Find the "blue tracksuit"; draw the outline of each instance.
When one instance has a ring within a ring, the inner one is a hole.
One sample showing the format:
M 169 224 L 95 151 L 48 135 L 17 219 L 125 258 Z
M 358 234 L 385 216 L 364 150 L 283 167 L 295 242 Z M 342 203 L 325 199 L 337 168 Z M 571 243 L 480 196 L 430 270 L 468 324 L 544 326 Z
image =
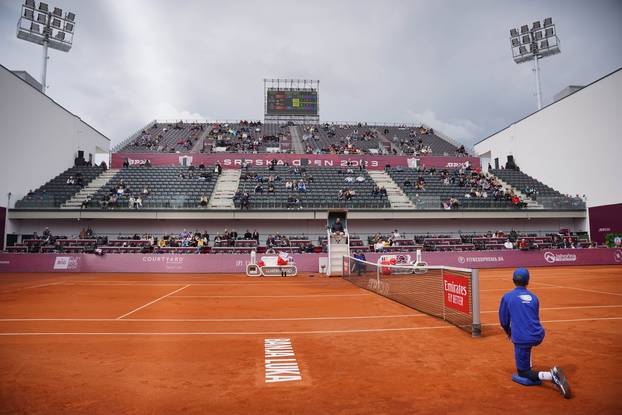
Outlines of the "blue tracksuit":
M 524 371 L 531 369 L 531 348 L 541 343 L 544 338 L 545 333 L 539 319 L 539 301 L 536 295 L 531 292 L 524 287 L 518 286 L 515 289 L 507 293 L 502 297 L 499 309 L 499 317 L 500 323 L 505 332 L 509 334 L 515 346 L 515 355 L 517 370 Z

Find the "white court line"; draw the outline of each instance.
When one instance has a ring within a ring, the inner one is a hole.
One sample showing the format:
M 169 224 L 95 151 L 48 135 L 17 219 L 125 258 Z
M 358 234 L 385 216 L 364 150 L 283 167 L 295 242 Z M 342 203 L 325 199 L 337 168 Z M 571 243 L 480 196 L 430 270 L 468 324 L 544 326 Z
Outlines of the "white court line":
M 594 290 L 586 289 L 575 287 L 557 285 L 545 283 L 537 283 L 535 282 L 532 284 L 543 285 L 547 288 L 557 288 L 568 289 L 586 292 L 601 294 L 605 294 L 609 295 L 620 296 L 622 297 L 622 293 L 617 293 L 609 292 Z
M 515 288 L 513 287 L 506 287 L 508 288 L 504 288 L 488 289 L 480 290 L 480 292 L 485 292 L 504 291 L 511 291 Z M 544 289 L 548 289 L 557 288 L 559 287 L 555 287 L 549 286 L 551 287 L 537 287 L 538 290 Z M 530 284 L 539 284 L 534 282 Z
M 417 331 L 441 329 L 455 329 L 455 326 L 448 324 L 440 326 L 426 326 L 394 328 L 366 329 L 338 330 L 298 331 L 276 331 L 254 332 L 12 332 L 0 333 L 0 336 L 219 336 L 223 335 L 232 336 L 259 335 L 318 334 L 337 334 L 360 333 L 390 332 L 409 331 Z M 543 320 L 542 323 L 563 323 L 593 321 L 622 320 L 622 317 L 606 317 L 604 318 L 589 318 L 557 320 Z M 485 323 L 481 326 L 498 326 L 498 323 Z
M 343 297 L 372 296 L 377 296 L 374 294 L 371 293 L 367 294 L 319 294 L 297 295 L 177 295 L 171 297 L 173 298 L 304 298 L 327 297 Z
M 184 284 L 203 286 L 213 286 L 223 285 L 228 286 L 232 285 L 251 286 L 272 286 L 276 285 L 299 286 L 303 285 L 314 286 L 330 286 L 340 288 L 344 286 L 352 286 L 352 284 L 344 282 L 345 283 L 312 282 L 292 281 L 293 282 L 271 281 L 242 283 L 234 282 L 220 282 L 216 283 L 208 282 L 204 283 L 200 282 L 159 282 L 111 282 L 101 281 L 97 282 L 79 281 L 69 281 L 60 284 L 64 285 L 87 286 L 96 286 L 100 285 L 115 286 L 176 286 Z
M 572 306 L 552 307 L 540 308 L 540 310 L 549 310 L 547 311 L 556 310 L 568 310 L 575 309 L 579 310 L 580 309 L 590 309 L 613 308 L 618 308 L 622 307 L 622 305 L 594 305 L 592 306 Z M 498 313 L 498 310 L 490 310 L 488 311 L 480 311 L 480 314 Z
M 264 318 L 242 318 L 180 319 L 168 318 L 152 319 L 147 318 L 141 319 L 121 319 L 123 320 L 108 318 L 8 318 L 0 319 L 0 322 L 35 322 L 58 321 L 93 322 L 197 322 L 250 322 L 273 321 L 301 321 L 334 320 L 348 320 L 371 319 L 423 317 L 429 317 L 429 315 L 421 313 L 422 314 L 384 315 L 360 316 L 352 316 L 302 317 Z M 585 309 L 622 308 L 622 304 L 619 305 L 605 305 L 573 306 L 555 307 L 539 308 L 543 311 L 558 310 Z M 489 314 L 498 313 L 498 310 L 488 310 L 479 312 L 482 314 Z
M 574 275 L 532 275 L 532 279 L 563 279 L 576 278 L 585 279 L 587 275 L 580 275 L 578 274 Z M 480 280 L 486 279 L 487 280 L 507 280 L 511 281 L 512 274 L 513 270 L 508 268 L 507 275 L 502 276 L 490 275 L 480 275 Z M 605 273 L 605 271 L 597 271 L 593 274 L 591 274 L 586 278 L 619 278 L 619 275 L 613 274 L 609 271 Z M 590 273 L 593 271 L 589 271 Z
M 136 312 L 163 299 L 172 295 L 190 286 L 192 284 L 188 284 L 163 296 L 156 299 L 125 314 L 117 318 L 117 320 L 123 319 L 123 318 Z
M 129 319 L 93 318 L 12 318 L 0 319 L 0 322 L 42 321 L 74 321 L 117 322 L 121 321 L 126 322 L 251 322 L 274 321 L 300 321 L 333 320 L 347 320 L 370 319 L 395 318 L 422 317 L 430 317 L 425 314 L 406 314 L 402 315 L 383 315 L 361 316 L 347 316 L 341 317 L 337 316 L 317 317 L 294 317 L 272 318 L 231 318 L 193 319 L 176 319 L 172 318 L 168 319 L 139 319 L 135 318 Z
M 61 285 L 64 283 L 61 281 L 57 282 L 55 282 L 51 283 L 41 284 L 33 286 L 29 286 L 25 287 L 17 288 L 13 290 L 1 291 L 0 294 L 13 293 L 18 292 L 29 289 L 39 288 L 56 285 Z

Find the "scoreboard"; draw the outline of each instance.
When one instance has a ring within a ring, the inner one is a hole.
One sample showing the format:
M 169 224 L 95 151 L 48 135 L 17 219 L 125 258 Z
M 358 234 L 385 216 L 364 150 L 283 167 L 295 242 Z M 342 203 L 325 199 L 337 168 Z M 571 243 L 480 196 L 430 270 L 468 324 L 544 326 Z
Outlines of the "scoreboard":
M 316 90 L 267 90 L 267 115 L 318 116 L 318 95 Z

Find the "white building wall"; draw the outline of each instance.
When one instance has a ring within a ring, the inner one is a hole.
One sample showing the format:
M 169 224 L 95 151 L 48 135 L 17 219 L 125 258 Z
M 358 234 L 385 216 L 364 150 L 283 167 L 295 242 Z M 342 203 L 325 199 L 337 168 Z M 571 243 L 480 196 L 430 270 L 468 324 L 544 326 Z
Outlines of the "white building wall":
M 30 189 L 35 189 L 65 170 L 73 166 L 78 150 L 83 150 L 88 161 L 89 154 L 108 153 L 110 148 L 110 140 L 74 115 L 0 65 L 0 170 L 0 206 L 7 207 L 8 193 L 11 192 L 11 208 L 15 206 L 15 201 L 24 197 Z M 7 232 L 15 231 L 16 224 L 10 221 Z
M 622 181 L 619 176 L 622 163 L 622 68 L 573 94 L 543 109 L 478 143 L 474 147 L 477 154 L 491 161 L 494 167 L 494 159 L 498 157 L 500 165 L 504 165 L 508 155 L 513 155 L 516 163 L 522 171 L 565 194 L 585 194 L 588 198 L 588 207 L 622 202 Z

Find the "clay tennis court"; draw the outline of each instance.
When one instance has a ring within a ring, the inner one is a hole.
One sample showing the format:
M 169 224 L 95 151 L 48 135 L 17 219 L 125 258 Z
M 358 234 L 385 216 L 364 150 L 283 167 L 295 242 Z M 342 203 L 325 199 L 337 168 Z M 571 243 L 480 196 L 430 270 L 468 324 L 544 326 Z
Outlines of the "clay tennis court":
M 577 267 L 533 268 L 530 288 L 540 297 L 542 322 L 548 332 L 542 345 L 534 349 L 534 366 L 547 368 L 554 363 L 564 368 L 573 388 L 573 399 L 565 401 L 552 385 L 526 388 L 509 380 L 514 367 L 513 348 L 497 324 L 497 306 L 501 294 L 512 287 L 510 269 L 480 271 L 482 338 L 474 338 L 458 328 L 360 288 L 339 278 L 301 276 L 286 278 L 251 278 L 239 275 L 39 274 L 2 275 L 0 282 L 0 413 L 83 413 L 336 414 L 483 413 L 622 413 L 622 267 Z M 264 365 L 266 339 L 289 339 L 302 380 L 268 383 Z

